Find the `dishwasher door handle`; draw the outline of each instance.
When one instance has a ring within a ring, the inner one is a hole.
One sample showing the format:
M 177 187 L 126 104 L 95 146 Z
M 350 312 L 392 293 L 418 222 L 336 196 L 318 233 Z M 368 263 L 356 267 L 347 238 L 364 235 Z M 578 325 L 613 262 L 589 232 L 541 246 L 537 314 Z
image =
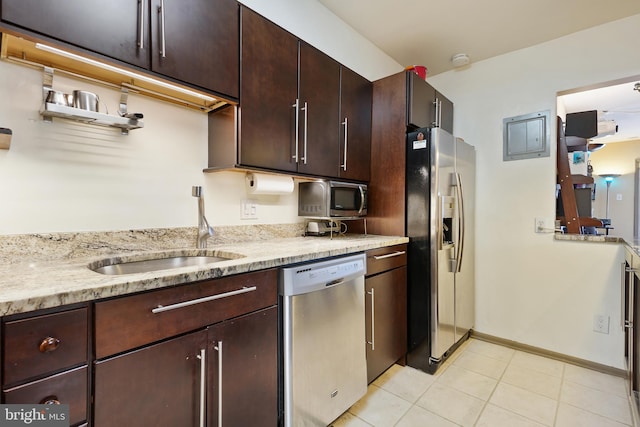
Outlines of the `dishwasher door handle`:
M 366 342 L 371 346 L 371 350 L 374 351 L 375 349 L 375 290 L 373 287 L 370 292 L 367 292 L 368 295 L 371 295 L 371 341 Z

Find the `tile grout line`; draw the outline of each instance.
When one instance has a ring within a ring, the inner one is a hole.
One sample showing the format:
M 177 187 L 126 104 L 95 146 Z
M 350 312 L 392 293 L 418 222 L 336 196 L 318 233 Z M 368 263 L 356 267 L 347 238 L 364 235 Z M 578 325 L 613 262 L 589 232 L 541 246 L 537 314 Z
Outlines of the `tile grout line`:
M 556 400 L 556 407 L 554 415 L 553 426 L 557 424 L 559 409 L 561 401 L 562 392 L 565 380 L 566 368 L 566 363 L 562 361 L 562 372 L 560 384 Z
M 512 362 L 513 358 L 515 354 L 515 350 L 509 358 L 505 367 L 505 368 L 498 379 L 494 388 L 483 405 L 482 409 L 479 414 L 473 425 L 476 426 L 480 420 L 486 409 L 490 401 L 501 382 L 509 366 Z M 480 352 L 475 354 L 481 354 Z M 494 360 L 499 360 L 498 358 Z M 490 357 L 485 355 L 483 356 Z M 508 411 L 511 412 L 513 411 Z

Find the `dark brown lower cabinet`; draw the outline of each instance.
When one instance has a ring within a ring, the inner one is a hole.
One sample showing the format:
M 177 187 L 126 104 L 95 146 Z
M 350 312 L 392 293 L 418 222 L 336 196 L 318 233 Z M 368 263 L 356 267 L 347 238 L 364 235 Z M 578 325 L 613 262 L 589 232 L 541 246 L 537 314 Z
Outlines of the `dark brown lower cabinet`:
M 208 426 L 277 426 L 277 307 L 271 307 L 264 310 L 219 323 L 209 328 L 209 341 L 213 346 L 214 351 L 209 359 L 209 419 Z
M 367 251 L 367 275 L 365 279 L 365 299 L 367 375 L 369 384 L 397 361 L 404 363 L 407 347 L 407 292 L 406 245 L 399 245 L 391 247 Z
M 202 330 L 101 361 L 95 364 L 94 426 L 99 427 L 144 425 L 161 427 L 184 426 L 198 426 L 201 408 L 201 371 L 207 368 L 200 357 L 207 352 L 207 332 Z
M 277 307 L 273 307 L 215 324 L 208 328 L 100 361 L 95 363 L 95 381 L 94 426 L 101 427 L 133 425 L 161 427 L 216 426 L 273 426 L 277 425 Z

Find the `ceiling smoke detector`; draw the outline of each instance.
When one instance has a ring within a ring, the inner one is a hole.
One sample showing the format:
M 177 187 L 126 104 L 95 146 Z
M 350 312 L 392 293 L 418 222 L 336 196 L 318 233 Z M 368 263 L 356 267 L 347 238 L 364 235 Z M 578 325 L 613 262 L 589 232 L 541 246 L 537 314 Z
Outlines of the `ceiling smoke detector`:
M 452 56 L 451 61 L 454 67 L 458 68 L 461 67 L 468 65 L 470 61 L 469 55 L 462 53 L 458 54 L 456 54 Z

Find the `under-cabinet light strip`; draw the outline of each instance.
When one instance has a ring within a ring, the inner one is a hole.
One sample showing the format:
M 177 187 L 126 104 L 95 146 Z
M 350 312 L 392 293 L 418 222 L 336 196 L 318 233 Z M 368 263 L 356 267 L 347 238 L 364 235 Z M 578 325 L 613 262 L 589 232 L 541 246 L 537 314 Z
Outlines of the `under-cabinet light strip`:
M 88 58 L 63 50 L 36 42 L 35 47 L 41 50 L 56 54 L 94 66 L 101 68 L 108 71 L 114 72 L 160 86 L 208 101 L 212 102 L 217 100 L 217 99 L 194 91 L 159 80 L 121 68 Z

